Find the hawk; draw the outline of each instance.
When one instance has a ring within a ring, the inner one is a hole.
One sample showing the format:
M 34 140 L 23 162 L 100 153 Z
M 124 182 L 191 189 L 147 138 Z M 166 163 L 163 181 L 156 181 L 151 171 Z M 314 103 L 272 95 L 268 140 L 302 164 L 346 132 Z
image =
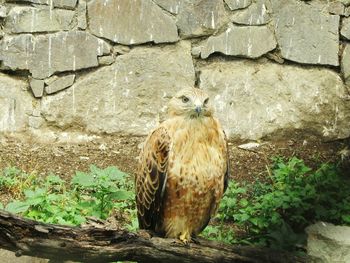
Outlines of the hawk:
M 187 243 L 207 226 L 211 217 L 215 214 L 223 194 L 227 187 L 229 170 L 229 163 L 227 142 L 225 134 L 219 122 L 213 115 L 213 110 L 207 94 L 198 88 L 184 88 L 171 99 L 168 106 L 168 118 L 149 134 L 140 153 L 139 168 L 136 178 L 136 199 L 139 225 L 141 229 L 151 230 L 165 237 L 180 239 L 183 243 Z

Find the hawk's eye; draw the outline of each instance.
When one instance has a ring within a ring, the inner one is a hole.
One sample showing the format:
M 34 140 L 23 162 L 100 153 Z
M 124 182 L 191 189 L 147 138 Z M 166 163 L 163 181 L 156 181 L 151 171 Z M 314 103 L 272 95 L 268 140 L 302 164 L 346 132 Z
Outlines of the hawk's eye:
M 209 98 L 206 98 L 204 101 L 204 105 L 208 104 L 209 100 Z
M 182 96 L 181 98 L 183 103 L 187 103 L 189 100 L 189 98 L 185 96 Z

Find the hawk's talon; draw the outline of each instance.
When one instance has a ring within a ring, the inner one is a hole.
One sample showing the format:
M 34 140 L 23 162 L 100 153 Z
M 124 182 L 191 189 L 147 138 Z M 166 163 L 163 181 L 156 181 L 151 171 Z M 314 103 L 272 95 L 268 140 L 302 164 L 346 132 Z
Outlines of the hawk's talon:
M 178 246 L 184 246 L 189 247 L 189 242 L 185 242 L 179 239 L 174 239 L 171 243 Z
M 187 231 L 183 233 L 179 236 L 179 240 L 186 246 L 189 246 L 189 244 L 191 241 L 191 237 Z

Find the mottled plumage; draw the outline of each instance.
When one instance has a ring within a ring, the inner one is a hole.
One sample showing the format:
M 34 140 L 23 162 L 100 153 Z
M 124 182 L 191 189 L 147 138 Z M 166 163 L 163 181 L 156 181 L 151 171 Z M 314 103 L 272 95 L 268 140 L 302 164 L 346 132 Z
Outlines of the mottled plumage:
M 185 88 L 179 92 L 169 101 L 168 118 L 148 135 L 140 155 L 139 171 L 136 177 L 136 198 L 140 228 L 152 230 L 167 237 L 178 238 L 184 242 L 190 241 L 192 237 L 201 232 L 206 226 L 218 208 L 219 202 L 227 186 L 229 164 L 227 144 L 225 135 L 217 119 L 213 117 L 213 111 L 207 94 L 200 89 L 192 88 Z

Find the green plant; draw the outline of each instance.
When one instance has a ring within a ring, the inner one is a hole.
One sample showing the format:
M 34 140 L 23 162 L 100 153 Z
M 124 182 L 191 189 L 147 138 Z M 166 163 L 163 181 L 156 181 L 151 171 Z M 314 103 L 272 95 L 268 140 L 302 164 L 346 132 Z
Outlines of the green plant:
M 230 244 L 236 243 L 236 238 L 233 229 L 226 225 L 222 222 L 219 223 L 221 224 L 215 225 L 208 225 L 200 235 L 210 240 L 213 240 L 225 243 Z
M 339 224 L 350 225 L 350 198 L 348 189 L 349 179 L 342 176 L 336 165 L 326 163 L 322 164 L 316 169 L 311 169 L 300 159 L 293 157 L 288 160 L 279 157 L 273 159 L 273 165 L 268 171 L 268 176 L 263 180 L 258 180 L 254 183 L 239 183 L 232 180 L 221 202 L 218 215 L 202 234 L 206 238 L 227 243 L 252 244 L 268 246 L 290 250 L 305 243 L 304 227 L 316 221 L 321 220 Z M 6 168 L 0 177 L 0 190 L 7 193 L 15 199 L 5 206 L 8 211 L 18 213 L 36 220 L 52 223 L 78 225 L 85 222 L 90 215 L 104 220 L 113 214 L 120 215 L 124 227 L 132 231 L 138 228 L 133 187 L 133 181 L 130 176 L 113 167 L 102 169 L 92 165 L 87 173 L 77 172 L 69 184 L 56 175 L 49 175 L 45 178 L 39 177 L 36 173 L 27 174 L 15 168 Z
M 15 200 L 7 204 L 5 209 L 14 213 L 19 213 L 26 217 L 45 222 L 73 225 L 78 225 L 85 222 L 87 217 L 92 216 L 102 219 L 106 219 L 115 209 L 132 217 L 135 210 L 133 188 L 133 183 L 129 176 L 114 167 L 109 167 L 105 169 L 100 169 L 95 166 L 91 166 L 89 173 L 77 172 L 69 184 L 68 184 L 57 176 L 51 174 L 44 179 L 35 177 L 34 184 L 22 188 L 21 198 Z M 0 185 L 3 188 L 11 189 L 11 187 L 19 188 L 18 177 L 21 173 L 17 170 L 12 168 L 12 177 L 2 178 L 9 174 L 5 174 L 0 178 L 0 182 L 4 181 L 8 182 Z
M 24 200 L 15 200 L 6 206 L 6 210 L 15 213 L 19 213 L 26 217 L 49 223 L 53 223 L 73 225 L 77 225 L 85 222 L 85 218 L 76 199 L 74 198 L 75 194 L 74 192 L 67 191 L 63 181 L 58 177 L 50 174 L 47 178 L 32 189 L 28 189 L 24 190 Z
M 319 220 L 331 222 L 338 224 L 349 224 L 350 206 L 350 199 L 347 187 L 349 183 L 346 178 L 342 177 L 336 165 L 328 164 L 322 164 L 318 169 L 313 170 L 300 159 L 294 157 L 287 160 L 275 157 L 273 166 L 270 172 L 269 182 L 258 181 L 253 184 L 242 185 L 236 182 L 230 182 L 229 187 L 221 203 L 218 217 L 222 220 L 230 221 L 241 227 L 247 233 L 239 242 L 244 243 L 252 243 L 290 249 L 293 245 L 303 244 L 305 240 L 303 230 L 307 225 Z
M 73 177 L 71 182 L 74 189 L 79 194 L 77 198 L 81 207 L 89 214 L 99 218 L 106 219 L 108 216 L 110 211 L 115 207 L 121 209 L 129 207 L 134 198 L 134 193 L 131 191 L 133 187 L 130 178 L 128 179 L 126 174 L 114 167 L 109 167 L 105 169 L 100 169 L 95 166 L 90 166 L 90 173 L 77 172 L 75 176 Z
M 2 172 L 0 178 L 0 187 L 3 193 L 5 192 L 7 194 L 12 198 L 19 198 L 23 197 L 23 193 L 24 189 L 30 188 L 39 178 L 35 172 L 28 174 L 20 170 L 15 167 L 6 167 Z

